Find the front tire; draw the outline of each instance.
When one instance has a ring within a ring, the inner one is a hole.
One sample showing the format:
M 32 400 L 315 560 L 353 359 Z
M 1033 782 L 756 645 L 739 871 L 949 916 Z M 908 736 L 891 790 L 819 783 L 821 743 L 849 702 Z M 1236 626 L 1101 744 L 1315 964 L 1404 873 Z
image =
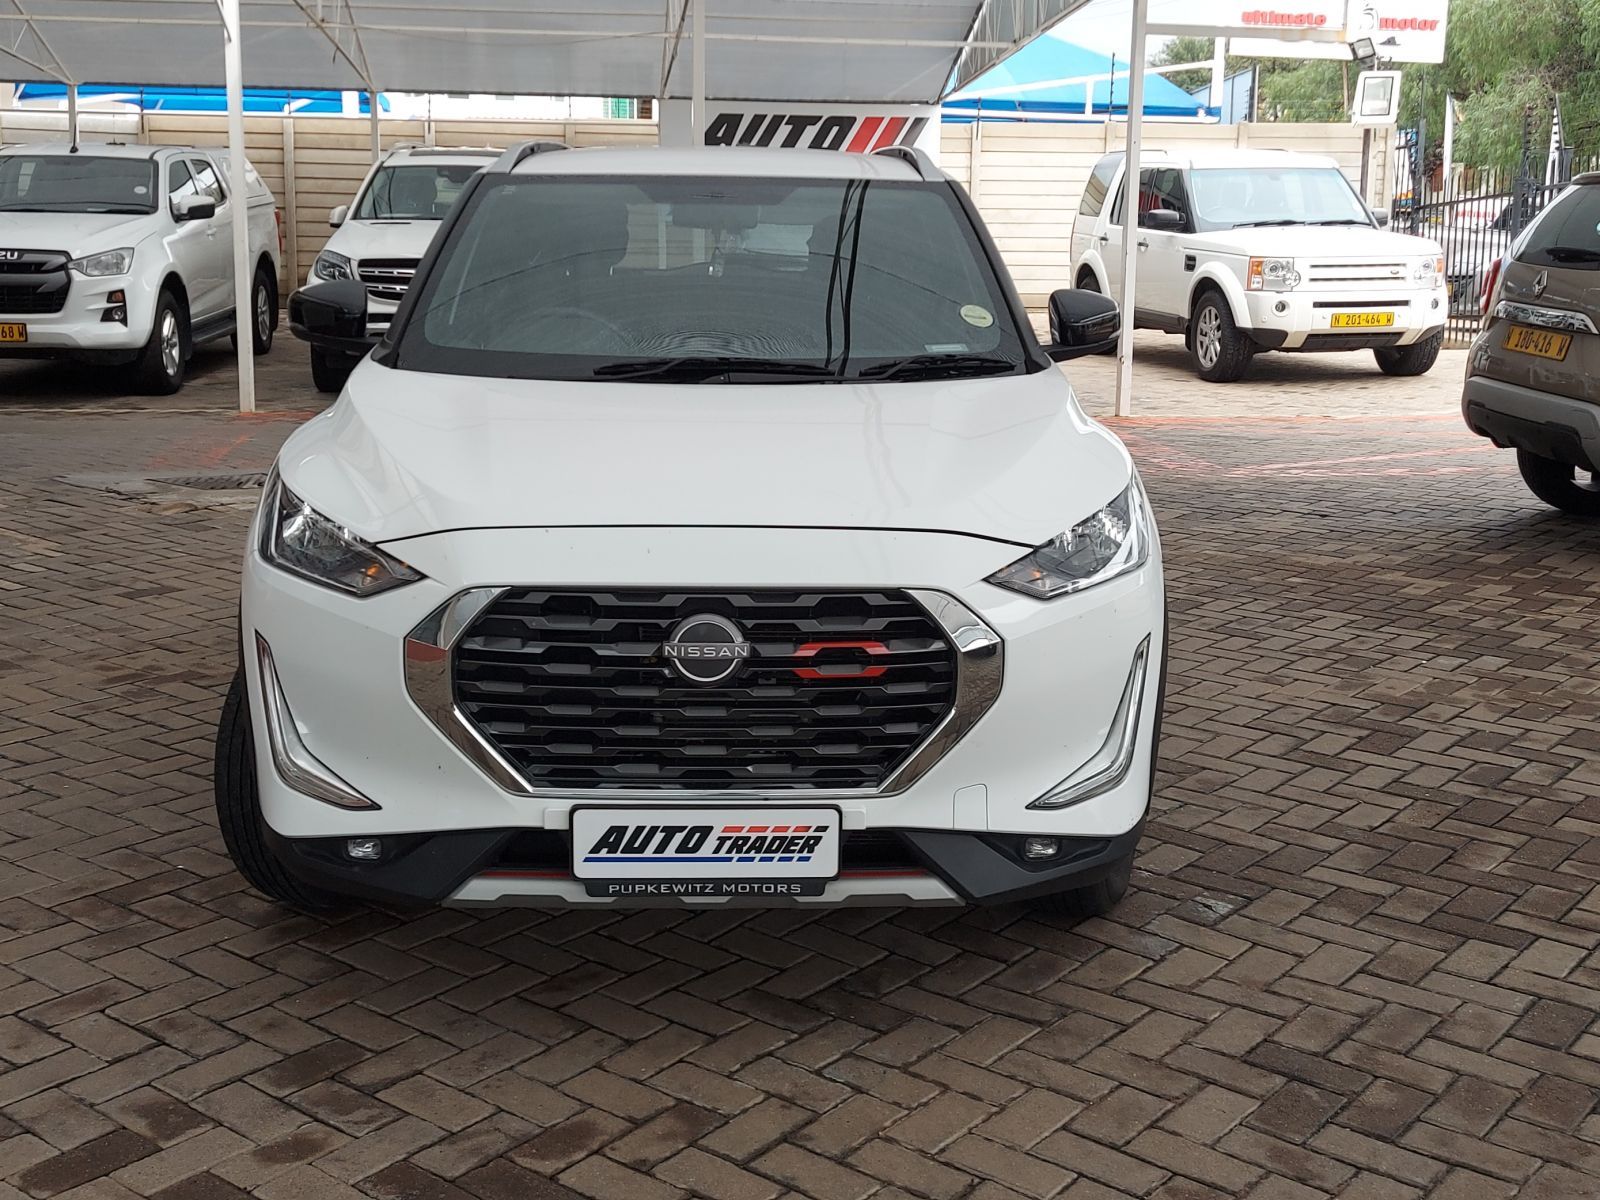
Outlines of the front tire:
M 1518 467 L 1524 481 L 1535 496 L 1557 509 L 1570 515 L 1588 518 L 1600 517 L 1600 476 L 1558 461 L 1545 458 L 1524 450 L 1517 450 Z
M 357 361 L 345 356 L 324 352 L 314 347 L 310 351 L 311 368 L 314 385 L 319 392 L 337 394 L 342 390 Z
M 1115 862 L 1106 876 L 1093 884 L 1057 893 L 1048 894 L 1034 899 L 1031 904 L 1036 911 L 1049 916 L 1074 921 L 1106 916 L 1116 907 L 1128 890 L 1135 853 L 1131 851 Z
M 264 839 L 255 770 L 256 766 L 244 671 L 240 668 L 232 680 L 219 720 L 214 763 L 214 796 L 218 822 L 227 852 L 241 875 L 255 888 L 274 901 L 308 912 L 324 913 L 336 910 L 348 903 L 336 895 L 302 884 L 286 871 Z
M 136 386 L 145 395 L 171 395 L 179 391 L 185 379 L 188 317 L 185 307 L 171 292 L 164 291 L 159 294 L 150 337 L 134 363 Z
M 1409 346 L 1374 350 L 1374 355 L 1379 368 L 1385 375 L 1405 377 L 1422 375 L 1431 369 L 1435 363 L 1443 344 L 1444 334 L 1442 330 Z
M 1217 291 L 1207 291 L 1196 301 L 1192 318 L 1190 342 L 1198 376 L 1207 382 L 1233 382 L 1242 378 L 1247 371 L 1253 355 L 1252 342 L 1238 329 L 1227 300 Z

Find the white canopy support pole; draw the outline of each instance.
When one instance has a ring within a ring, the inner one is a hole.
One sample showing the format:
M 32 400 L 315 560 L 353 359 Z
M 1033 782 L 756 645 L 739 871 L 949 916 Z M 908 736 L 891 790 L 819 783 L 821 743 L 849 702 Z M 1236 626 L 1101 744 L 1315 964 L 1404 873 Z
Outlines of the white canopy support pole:
M 67 83 L 67 113 L 68 135 L 70 148 L 73 153 L 77 153 L 79 146 L 78 86 L 74 83 Z
M 369 108 L 369 126 L 371 159 L 375 163 L 380 159 L 382 151 L 381 144 L 381 132 L 379 102 L 379 96 L 377 90 L 369 88 L 368 92 Z
M 1148 0 L 1133 0 L 1127 128 L 1122 219 L 1122 257 L 1121 333 L 1119 341 L 1115 411 L 1118 416 L 1131 416 L 1135 287 L 1138 250 L 1141 167 L 1142 119 L 1144 93 Z
M 235 327 L 238 374 L 239 412 L 254 413 L 256 406 L 252 321 L 253 271 L 250 264 L 249 229 L 250 198 L 247 183 L 243 104 L 240 0 L 218 0 L 225 33 L 224 59 L 226 91 L 229 165 L 228 193 L 230 202 L 234 287 Z
M 1214 40 L 1209 97 L 1209 105 L 1219 109 L 1219 121 L 1226 116 L 1223 112 L 1224 102 L 1223 93 L 1225 85 L 1227 38 L 1217 36 Z
M 706 89 L 705 56 L 706 29 L 705 22 L 705 0 L 690 0 L 693 6 L 691 119 L 693 144 L 699 146 L 703 144 L 706 121 Z

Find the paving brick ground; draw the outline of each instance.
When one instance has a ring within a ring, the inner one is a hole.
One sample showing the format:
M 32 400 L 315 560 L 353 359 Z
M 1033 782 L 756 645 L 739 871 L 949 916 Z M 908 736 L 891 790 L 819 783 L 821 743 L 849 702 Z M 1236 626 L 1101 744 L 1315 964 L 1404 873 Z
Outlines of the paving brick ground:
M 1130 896 L 1112 919 L 1064 928 L 1015 909 L 677 914 L 360 913 L 330 925 L 265 904 L 228 869 L 209 809 L 210 732 L 233 661 L 235 573 L 244 512 L 131 500 L 58 482 L 72 472 L 259 468 L 315 399 L 297 346 L 270 362 L 263 417 L 232 418 L 225 361 L 173 402 L 135 402 L 23 368 L 0 367 L 0 1200 L 231 1200 L 615 1200 L 1153 1199 L 1575 1200 L 1600 1194 L 1600 841 L 1600 531 L 1551 514 L 1524 493 L 1509 462 L 1458 427 L 1452 372 L 1378 393 L 1358 362 L 1290 360 L 1233 389 L 1203 389 L 1158 352 L 1139 375 L 1146 419 L 1122 423 L 1163 519 L 1175 638 L 1159 801 Z M 1104 410 L 1104 363 L 1079 370 L 1089 405 Z

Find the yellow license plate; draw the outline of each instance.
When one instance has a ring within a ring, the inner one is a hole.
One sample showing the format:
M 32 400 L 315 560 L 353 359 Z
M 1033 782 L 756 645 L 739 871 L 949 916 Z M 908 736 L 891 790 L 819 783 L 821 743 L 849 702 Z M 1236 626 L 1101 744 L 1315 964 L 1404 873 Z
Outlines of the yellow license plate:
M 1559 361 L 1564 360 L 1569 350 L 1572 339 L 1570 334 L 1513 325 L 1508 331 L 1505 342 L 1506 349 L 1543 358 Z
M 0 322 L 0 343 L 25 343 L 27 339 L 27 325 L 20 323 L 10 323 Z
M 1396 318 L 1394 312 L 1367 312 L 1365 313 L 1336 313 L 1331 316 L 1330 327 L 1335 329 L 1348 328 L 1392 327 Z

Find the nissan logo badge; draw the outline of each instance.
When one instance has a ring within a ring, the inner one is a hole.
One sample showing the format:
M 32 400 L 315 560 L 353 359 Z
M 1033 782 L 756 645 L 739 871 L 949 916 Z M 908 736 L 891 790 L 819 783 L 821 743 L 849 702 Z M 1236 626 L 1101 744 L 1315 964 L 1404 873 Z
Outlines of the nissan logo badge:
M 738 626 L 717 614 L 702 614 L 689 617 L 678 624 L 662 647 L 663 655 L 681 677 L 693 683 L 705 685 L 720 683 L 732 677 L 752 652 L 752 647 Z

